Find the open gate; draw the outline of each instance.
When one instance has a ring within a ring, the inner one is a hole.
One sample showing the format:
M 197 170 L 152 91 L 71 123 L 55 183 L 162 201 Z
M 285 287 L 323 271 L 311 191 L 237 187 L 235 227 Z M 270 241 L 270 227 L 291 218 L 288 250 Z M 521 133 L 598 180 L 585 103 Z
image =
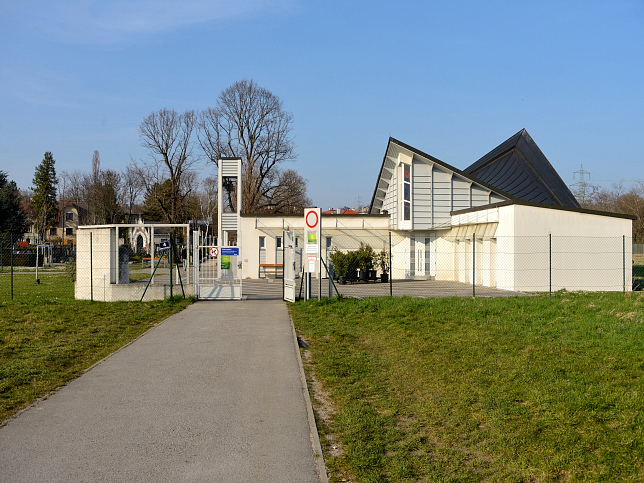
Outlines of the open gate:
M 199 234 L 195 231 L 194 266 L 194 286 L 195 296 L 200 300 L 242 300 L 242 283 L 238 260 L 240 256 L 238 247 L 218 247 L 214 245 L 198 243 Z
M 295 245 L 293 232 L 289 231 L 283 231 L 283 278 L 284 290 L 283 299 L 291 302 L 295 302 Z

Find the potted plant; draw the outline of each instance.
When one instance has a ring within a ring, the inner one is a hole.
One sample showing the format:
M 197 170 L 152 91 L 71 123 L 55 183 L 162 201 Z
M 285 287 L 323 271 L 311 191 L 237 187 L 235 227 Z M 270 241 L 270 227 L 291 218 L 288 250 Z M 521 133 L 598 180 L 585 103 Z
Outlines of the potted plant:
M 390 263 L 389 252 L 384 249 L 376 255 L 376 266 L 380 269 L 381 273 L 381 283 L 388 283 L 388 272 L 390 267 Z
M 375 270 L 373 270 L 373 265 L 375 254 L 373 248 L 369 245 L 361 242 L 360 246 L 356 253 L 358 266 L 360 270 L 360 280 L 363 281 L 368 282 L 369 279 L 375 280 Z
M 358 278 L 358 274 L 357 270 L 359 267 L 359 259 L 357 251 L 350 251 L 346 253 L 346 265 L 347 269 L 346 278 L 347 281 L 355 282 Z
M 336 276 L 340 284 L 346 284 L 346 279 L 348 268 L 347 264 L 348 260 L 347 254 L 339 250 L 334 252 L 330 253 L 329 257 L 333 265 L 333 273 L 335 278 Z

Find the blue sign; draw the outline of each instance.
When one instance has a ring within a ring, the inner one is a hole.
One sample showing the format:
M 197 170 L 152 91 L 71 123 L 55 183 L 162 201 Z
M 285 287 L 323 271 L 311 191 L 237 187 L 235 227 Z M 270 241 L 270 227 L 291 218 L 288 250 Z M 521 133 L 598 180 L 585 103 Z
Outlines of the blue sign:
M 238 256 L 239 254 L 239 248 L 228 248 L 222 247 L 221 250 L 221 255 L 224 256 Z
M 170 249 L 170 241 L 168 240 L 161 240 L 159 246 L 159 250 L 166 250 Z

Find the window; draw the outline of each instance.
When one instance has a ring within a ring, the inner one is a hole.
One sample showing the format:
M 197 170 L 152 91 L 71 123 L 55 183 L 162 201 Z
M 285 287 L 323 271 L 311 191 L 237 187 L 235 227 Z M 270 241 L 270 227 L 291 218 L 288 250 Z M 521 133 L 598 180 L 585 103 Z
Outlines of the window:
M 65 213 L 65 220 L 72 221 L 73 221 L 74 217 L 74 216 L 73 212 L 69 212 Z
M 332 237 L 326 237 L 326 247 L 328 251 L 331 248 L 332 244 Z
M 74 236 L 73 229 L 74 228 L 66 228 L 65 232 L 66 236 Z
M 411 169 L 410 165 L 402 164 L 402 190 L 403 194 L 402 199 L 402 220 L 407 221 L 411 220 Z
M 264 236 L 260 236 L 259 239 L 259 247 L 260 249 L 264 249 L 265 247 L 265 238 Z
M 282 247 L 282 237 L 276 237 L 276 247 L 277 249 L 281 249 Z
M 56 236 L 57 234 L 57 229 L 55 228 L 51 228 L 50 231 L 50 236 Z

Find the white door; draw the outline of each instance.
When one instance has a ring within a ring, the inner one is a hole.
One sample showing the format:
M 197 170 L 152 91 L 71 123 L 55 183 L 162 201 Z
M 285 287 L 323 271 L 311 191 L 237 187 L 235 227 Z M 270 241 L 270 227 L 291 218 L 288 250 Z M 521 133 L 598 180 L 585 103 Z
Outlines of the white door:
M 415 236 L 415 276 L 425 276 L 425 236 Z

